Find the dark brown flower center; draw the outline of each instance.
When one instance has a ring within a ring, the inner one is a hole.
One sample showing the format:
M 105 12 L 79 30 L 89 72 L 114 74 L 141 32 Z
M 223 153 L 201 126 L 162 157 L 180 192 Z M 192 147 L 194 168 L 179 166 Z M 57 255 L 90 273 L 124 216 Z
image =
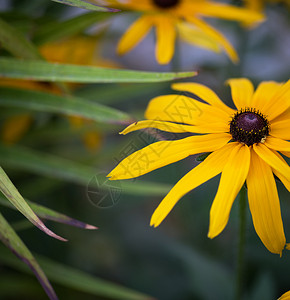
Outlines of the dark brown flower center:
M 176 6 L 179 2 L 181 0 L 153 0 L 153 3 L 157 6 L 161 8 L 170 8 Z
M 230 123 L 230 133 L 232 136 L 234 141 L 240 142 L 249 146 L 255 143 L 264 142 L 266 138 L 269 134 L 269 125 L 268 121 L 264 115 L 254 109 L 250 108 L 245 108 L 247 109 L 242 109 L 235 114 Z

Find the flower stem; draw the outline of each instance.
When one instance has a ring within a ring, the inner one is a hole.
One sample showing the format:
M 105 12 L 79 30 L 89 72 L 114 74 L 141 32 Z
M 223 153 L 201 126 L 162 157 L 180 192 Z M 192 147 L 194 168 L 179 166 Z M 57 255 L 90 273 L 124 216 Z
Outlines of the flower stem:
M 240 220 L 239 229 L 239 243 L 238 247 L 237 264 L 236 286 L 236 295 L 235 299 L 237 300 L 241 300 L 242 298 L 243 283 L 244 275 L 244 262 L 245 242 L 246 220 L 246 190 L 245 186 L 243 186 L 240 191 L 239 196 L 239 222 Z

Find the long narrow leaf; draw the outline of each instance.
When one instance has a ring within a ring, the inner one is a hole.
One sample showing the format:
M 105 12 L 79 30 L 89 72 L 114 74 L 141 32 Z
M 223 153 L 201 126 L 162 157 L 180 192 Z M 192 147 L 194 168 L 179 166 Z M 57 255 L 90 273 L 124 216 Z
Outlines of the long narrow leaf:
M 73 6 L 84 9 L 88 9 L 89 10 L 107 12 L 105 11 L 115 12 L 120 11 L 117 9 L 104 7 L 100 6 L 81 0 L 52 0 L 52 1 L 68 5 Z
M 42 61 L 25 61 L 9 58 L 0 58 L 0 77 L 19 79 L 24 79 L 53 82 L 58 81 L 67 82 L 90 83 L 130 82 L 155 82 L 168 81 L 176 79 L 195 76 L 196 72 L 163 73 L 126 70 L 103 68 L 88 66 L 71 65 L 67 64 L 50 63 Z
M 96 182 L 101 182 L 104 180 L 105 174 L 100 175 L 99 171 L 91 167 L 64 159 L 48 154 L 17 146 L 6 146 L 0 145 L 0 164 L 20 170 L 24 170 L 38 174 L 52 177 L 53 178 L 59 178 L 63 180 L 80 184 L 87 185 L 92 179 L 96 179 Z M 146 181 L 138 182 L 139 181 L 131 182 L 125 181 L 121 183 L 122 191 L 125 194 L 140 195 L 145 195 L 164 196 L 170 189 L 170 185 Z M 109 185 L 96 186 L 106 190 L 112 190 L 115 186 L 118 190 L 120 187 L 116 181 L 111 181 Z
M 112 13 L 105 13 L 107 14 L 90 12 L 89 13 L 83 14 L 62 22 L 51 22 L 39 28 L 35 33 L 33 41 L 38 45 L 45 43 L 50 42 L 64 38 L 70 37 L 83 31 L 92 25 L 103 21 L 112 16 Z
M 0 238 L 5 245 L 20 259 L 26 264 L 28 265 L 35 275 L 44 289 L 46 293 L 51 300 L 55 300 L 58 299 L 55 293 L 46 276 L 29 250 L 22 241 L 13 229 L 7 222 L 0 212 Z
M 8 51 L 15 56 L 20 58 L 27 59 L 41 59 L 41 57 L 37 50 L 32 43 L 28 40 L 16 29 L 0 18 L 0 41 L 1 47 L 5 48 Z
M 1 191 L 5 196 L 23 215 L 32 223 L 41 230 L 45 232 L 47 234 L 53 237 L 63 241 L 67 241 L 54 233 L 46 227 L 43 223 L 36 215 L 30 207 L 23 198 L 11 181 L 2 168 L 0 166 L 0 189 Z
M 68 266 L 61 264 L 41 256 L 36 255 L 36 257 L 48 277 L 51 281 L 67 287 L 73 289 L 101 297 L 105 297 L 109 299 L 130 300 L 153 300 L 153 298 L 136 291 L 91 275 Z M 0 248 L 0 261 L 4 264 L 25 272 L 29 271 L 27 268 L 14 259 L 6 250 L 7 249 Z
M 20 89 L 8 88 L 0 88 L 0 104 L 9 107 L 13 107 L 24 108 L 39 111 L 57 113 L 80 116 L 84 118 L 106 123 L 119 123 L 132 121 L 132 119 L 125 113 L 115 109 L 96 103 L 91 102 L 81 98 L 64 96 L 60 96 L 49 93 Z
M 88 229 L 96 229 L 98 228 L 94 226 L 80 221 L 72 218 L 60 213 L 48 208 L 34 202 L 26 200 L 26 201 L 30 206 L 37 216 L 43 219 L 49 220 L 81 228 Z M 16 209 L 13 205 L 0 195 L 0 204 L 13 209 Z

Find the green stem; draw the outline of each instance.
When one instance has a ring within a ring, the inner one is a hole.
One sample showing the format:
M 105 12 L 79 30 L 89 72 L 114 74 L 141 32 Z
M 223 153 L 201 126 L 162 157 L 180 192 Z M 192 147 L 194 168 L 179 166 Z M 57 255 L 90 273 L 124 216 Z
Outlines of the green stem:
M 237 264 L 236 290 L 236 295 L 235 299 L 237 300 L 241 300 L 242 296 L 243 285 L 244 273 L 244 262 L 245 242 L 246 220 L 246 188 L 243 186 L 240 191 L 239 196 L 239 217 L 240 221 L 239 228 L 239 243 L 238 247 Z

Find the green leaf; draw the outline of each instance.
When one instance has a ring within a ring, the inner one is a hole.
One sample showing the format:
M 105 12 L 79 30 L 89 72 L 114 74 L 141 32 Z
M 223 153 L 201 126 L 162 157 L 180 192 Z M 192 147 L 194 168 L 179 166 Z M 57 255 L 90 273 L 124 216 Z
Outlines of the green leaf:
M 83 31 L 92 25 L 103 21 L 112 16 L 112 14 L 110 13 L 103 14 L 99 13 L 94 13 L 90 12 L 90 13 L 83 14 L 75 17 L 71 19 L 60 22 L 53 21 L 38 28 L 35 34 L 33 41 L 38 45 L 45 43 L 50 42 L 64 38 L 70 37 Z
M 69 182 L 73 182 L 87 186 L 89 182 L 93 179 L 99 180 L 101 183 L 104 179 L 106 174 L 104 174 L 94 168 L 75 162 L 48 154 L 17 146 L 8 146 L 0 145 L 0 163 L 5 166 L 12 167 L 18 170 L 23 170 L 42 175 L 49 176 L 53 178 L 58 178 Z M 155 196 L 164 196 L 169 191 L 171 187 L 170 185 L 153 182 L 147 182 L 142 179 L 142 182 L 134 181 L 121 181 L 121 186 L 123 194 Z M 102 185 L 101 188 L 105 190 L 114 188 L 115 186 L 118 190 L 120 186 L 120 182 L 116 181 L 110 181 L 110 186 Z
M 96 103 L 91 102 L 80 98 L 68 96 L 59 96 L 54 94 L 36 91 L 22 89 L 6 88 L 0 88 L 0 105 L 11 107 L 24 108 L 39 111 L 54 113 L 59 113 L 67 115 L 73 115 L 82 117 L 99 122 L 112 123 L 132 122 L 132 118 L 124 112 Z
M 20 259 L 26 264 L 28 265 L 35 275 L 39 281 L 49 298 L 53 300 L 58 299 L 55 293 L 46 276 L 32 254 L 19 237 L 13 229 L 7 222 L 0 212 L 0 238 L 5 245 Z
M 12 54 L 17 57 L 25 59 L 41 59 L 41 57 L 37 50 L 32 43 L 28 40 L 16 29 L 0 18 L 0 45 Z
M 32 223 L 41 230 L 45 232 L 47 234 L 53 237 L 63 241 L 67 241 L 66 240 L 49 230 L 43 223 L 35 214 L 28 204 L 27 203 L 23 198 L 4 171 L 0 166 L 0 190 L 5 196 L 23 215 Z
M 56 262 L 41 256 L 36 255 L 36 257 L 48 277 L 51 281 L 75 290 L 86 292 L 96 296 L 110 298 L 108 299 L 133 300 L 153 300 L 153 298 L 149 296 L 145 295 L 141 293 L 111 282 L 102 279 L 65 265 Z M 10 253 L 0 248 L 0 258 L 5 265 L 11 266 L 19 270 L 27 272 L 28 270 L 25 266 L 21 265 L 11 257 Z
M 88 9 L 89 10 L 106 12 L 108 11 L 112 12 L 116 12 L 120 10 L 117 9 L 104 7 L 100 6 L 80 0 L 52 0 L 52 1 L 68 5 L 73 6 L 84 9 Z
M 33 80 L 54 82 L 56 81 L 86 83 L 99 83 L 122 82 L 155 82 L 168 81 L 176 79 L 195 76 L 196 72 L 165 73 L 124 70 L 104 68 L 89 66 L 84 66 L 64 64 L 52 63 L 41 61 L 25 61 L 9 58 L 0 58 L 0 76 L 8 78 Z
M 82 222 L 55 211 L 53 210 L 31 201 L 26 200 L 26 201 L 30 206 L 37 216 L 41 218 L 69 225 L 86 229 L 97 229 L 97 227 Z M 15 207 L 11 204 L 3 197 L 0 194 L 0 204 L 10 208 L 15 209 Z

